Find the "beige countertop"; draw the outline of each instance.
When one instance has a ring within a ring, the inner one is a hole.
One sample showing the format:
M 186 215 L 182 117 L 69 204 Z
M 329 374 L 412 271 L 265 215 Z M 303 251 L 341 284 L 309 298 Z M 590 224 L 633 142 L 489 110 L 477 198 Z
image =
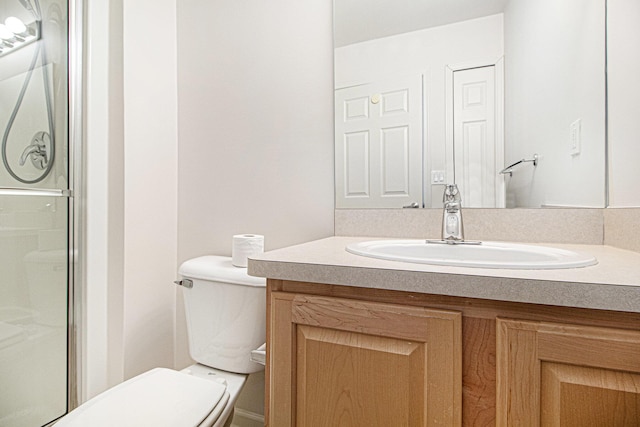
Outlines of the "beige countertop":
M 622 311 L 640 312 L 640 253 L 616 248 L 611 246 L 554 244 L 544 245 L 591 254 L 599 260 L 597 265 L 581 268 L 546 270 L 524 270 L 453 267 L 390 261 L 354 255 L 345 250 L 346 245 L 378 238 L 331 237 L 272 251 L 252 257 L 249 261 L 248 271 L 250 275 L 275 279 L 381 289 L 496 300 Z

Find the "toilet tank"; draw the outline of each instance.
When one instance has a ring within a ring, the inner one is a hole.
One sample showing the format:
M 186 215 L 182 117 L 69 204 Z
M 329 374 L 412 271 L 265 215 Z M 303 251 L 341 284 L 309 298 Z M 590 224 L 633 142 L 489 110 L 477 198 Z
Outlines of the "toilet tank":
M 250 360 L 250 353 L 265 342 L 266 326 L 266 279 L 248 276 L 246 268 L 238 268 L 232 265 L 230 257 L 212 256 L 205 256 L 186 261 L 180 266 L 179 273 L 183 279 L 189 279 L 194 284 L 192 288 L 182 287 L 183 291 L 189 343 L 190 355 L 197 362 L 217 369 L 244 374 L 260 371 L 265 367 Z

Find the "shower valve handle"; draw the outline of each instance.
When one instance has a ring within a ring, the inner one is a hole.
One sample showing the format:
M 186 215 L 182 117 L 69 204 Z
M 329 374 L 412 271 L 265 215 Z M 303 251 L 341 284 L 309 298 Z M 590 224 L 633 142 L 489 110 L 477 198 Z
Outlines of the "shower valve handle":
M 20 166 L 24 166 L 28 158 L 30 157 L 33 165 L 38 169 L 43 170 L 46 168 L 49 161 L 49 149 L 51 141 L 48 133 L 44 132 L 37 132 L 34 136 L 29 144 L 22 153 L 19 162 Z

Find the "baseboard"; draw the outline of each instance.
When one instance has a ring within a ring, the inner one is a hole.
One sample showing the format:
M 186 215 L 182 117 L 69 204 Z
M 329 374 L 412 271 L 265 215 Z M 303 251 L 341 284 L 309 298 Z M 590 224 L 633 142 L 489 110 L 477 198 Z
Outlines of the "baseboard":
M 263 415 L 244 410 L 236 407 L 231 427 L 264 427 L 264 417 Z

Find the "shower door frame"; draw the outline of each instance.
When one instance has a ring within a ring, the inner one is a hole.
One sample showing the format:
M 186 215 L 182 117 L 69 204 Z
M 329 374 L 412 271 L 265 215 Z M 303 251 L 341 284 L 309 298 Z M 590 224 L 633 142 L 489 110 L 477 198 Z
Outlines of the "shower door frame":
M 78 406 L 81 394 L 82 374 L 82 348 L 81 337 L 83 329 L 83 292 L 85 280 L 84 257 L 86 229 L 85 214 L 85 205 L 84 140 L 84 34 L 84 19 L 85 8 L 84 0 L 68 0 L 68 83 L 69 87 L 68 104 L 68 135 L 69 175 L 70 191 L 68 215 L 68 245 L 69 249 L 68 262 L 68 351 L 68 381 L 67 410 L 71 411 Z

